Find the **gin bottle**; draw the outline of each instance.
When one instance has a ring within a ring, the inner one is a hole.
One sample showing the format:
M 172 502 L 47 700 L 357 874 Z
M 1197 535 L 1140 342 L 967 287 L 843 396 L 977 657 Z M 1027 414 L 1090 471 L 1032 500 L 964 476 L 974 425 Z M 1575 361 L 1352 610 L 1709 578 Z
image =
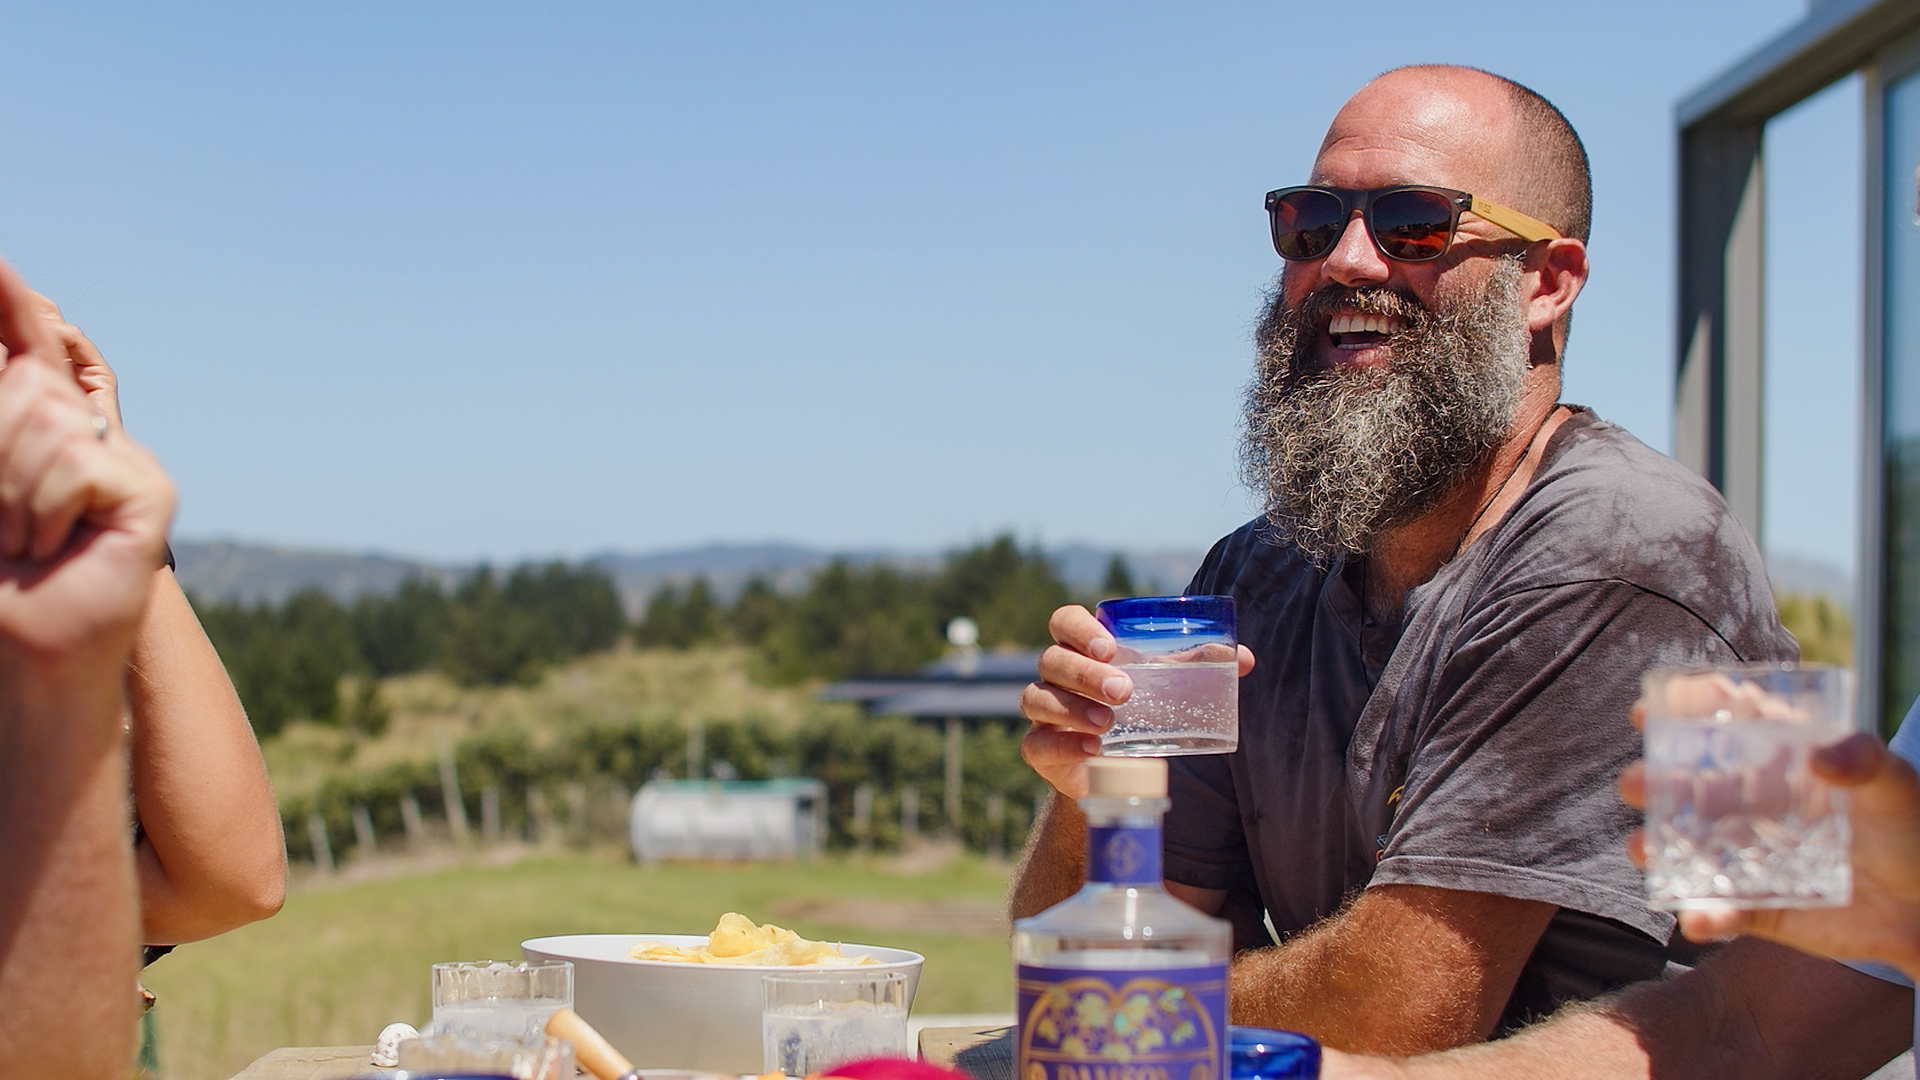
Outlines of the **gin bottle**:
M 1161 817 L 1167 808 L 1167 767 L 1163 758 L 1099 758 L 1089 761 L 1090 793 L 1079 802 L 1088 823 L 1087 881 L 1078 894 L 1038 915 L 1015 922 L 1013 940 L 1017 990 L 1017 1080 L 1111 1080 L 1122 1076 L 1144 1080 L 1221 1080 L 1228 1075 L 1226 997 L 1232 931 L 1226 921 L 1209 917 L 1167 894 L 1161 884 Z

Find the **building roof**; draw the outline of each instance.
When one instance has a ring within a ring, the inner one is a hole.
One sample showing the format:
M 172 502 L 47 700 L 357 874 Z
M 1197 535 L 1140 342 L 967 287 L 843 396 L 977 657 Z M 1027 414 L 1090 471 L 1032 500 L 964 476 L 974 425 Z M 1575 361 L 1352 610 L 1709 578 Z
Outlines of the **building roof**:
M 1713 118 L 1763 119 L 1785 109 L 1870 61 L 1874 53 L 1920 23 L 1920 3 L 1915 0 L 1821 0 L 1802 19 L 1686 97 L 1675 109 L 1680 128 Z
M 1020 693 L 1035 677 L 1039 650 L 1001 653 L 960 653 L 925 666 L 916 676 L 884 676 L 848 679 L 825 687 L 817 694 L 820 700 L 859 701 L 869 715 L 889 715 L 922 718 L 1020 718 Z

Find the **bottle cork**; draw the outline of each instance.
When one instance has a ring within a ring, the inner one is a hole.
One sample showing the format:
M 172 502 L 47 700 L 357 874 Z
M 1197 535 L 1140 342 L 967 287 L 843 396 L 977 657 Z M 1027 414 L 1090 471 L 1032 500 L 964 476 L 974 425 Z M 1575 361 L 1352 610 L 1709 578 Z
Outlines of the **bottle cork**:
M 1088 761 L 1089 779 L 1089 795 L 1099 797 L 1122 797 L 1165 798 L 1167 791 L 1167 766 L 1165 760 L 1157 758 L 1096 757 Z

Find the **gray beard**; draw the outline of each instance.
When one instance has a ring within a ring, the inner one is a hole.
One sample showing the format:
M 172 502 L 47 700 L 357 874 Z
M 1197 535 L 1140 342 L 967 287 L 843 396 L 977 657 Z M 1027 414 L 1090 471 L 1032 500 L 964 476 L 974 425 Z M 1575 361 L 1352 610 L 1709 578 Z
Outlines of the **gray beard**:
M 1255 335 L 1257 370 L 1246 396 L 1241 458 L 1244 479 L 1263 496 L 1265 519 L 1310 560 L 1322 566 L 1339 556 L 1364 553 L 1383 530 L 1416 519 L 1439 503 L 1468 473 L 1486 460 L 1510 432 L 1528 365 L 1529 344 L 1520 299 L 1521 266 L 1516 258 L 1496 259 L 1482 296 L 1436 296 L 1432 311 L 1401 292 L 1379 287 L 1326 287 L 1308 296 L 1297 310 L 1288 310 L 1277 287 Z M 1391 337 L 1392 362 L 1382 370 L 1297 370 L 1295 356 L 1304 356 L 1336 307 L 1407 319 L 1407 328 Z

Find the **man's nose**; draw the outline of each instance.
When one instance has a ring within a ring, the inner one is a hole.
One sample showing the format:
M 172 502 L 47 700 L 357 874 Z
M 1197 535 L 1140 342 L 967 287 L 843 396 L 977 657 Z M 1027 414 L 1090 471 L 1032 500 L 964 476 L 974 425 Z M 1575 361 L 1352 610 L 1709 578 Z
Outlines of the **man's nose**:
M 1348 286 L 1383 283 L 1391 273 L 1388 262 L 1375 245 L 1359 211 L 1355 210 L 1350 216 L 1343 232 L 1333 248 L 1324 259 L 1322 274 L 1329 279 Z

